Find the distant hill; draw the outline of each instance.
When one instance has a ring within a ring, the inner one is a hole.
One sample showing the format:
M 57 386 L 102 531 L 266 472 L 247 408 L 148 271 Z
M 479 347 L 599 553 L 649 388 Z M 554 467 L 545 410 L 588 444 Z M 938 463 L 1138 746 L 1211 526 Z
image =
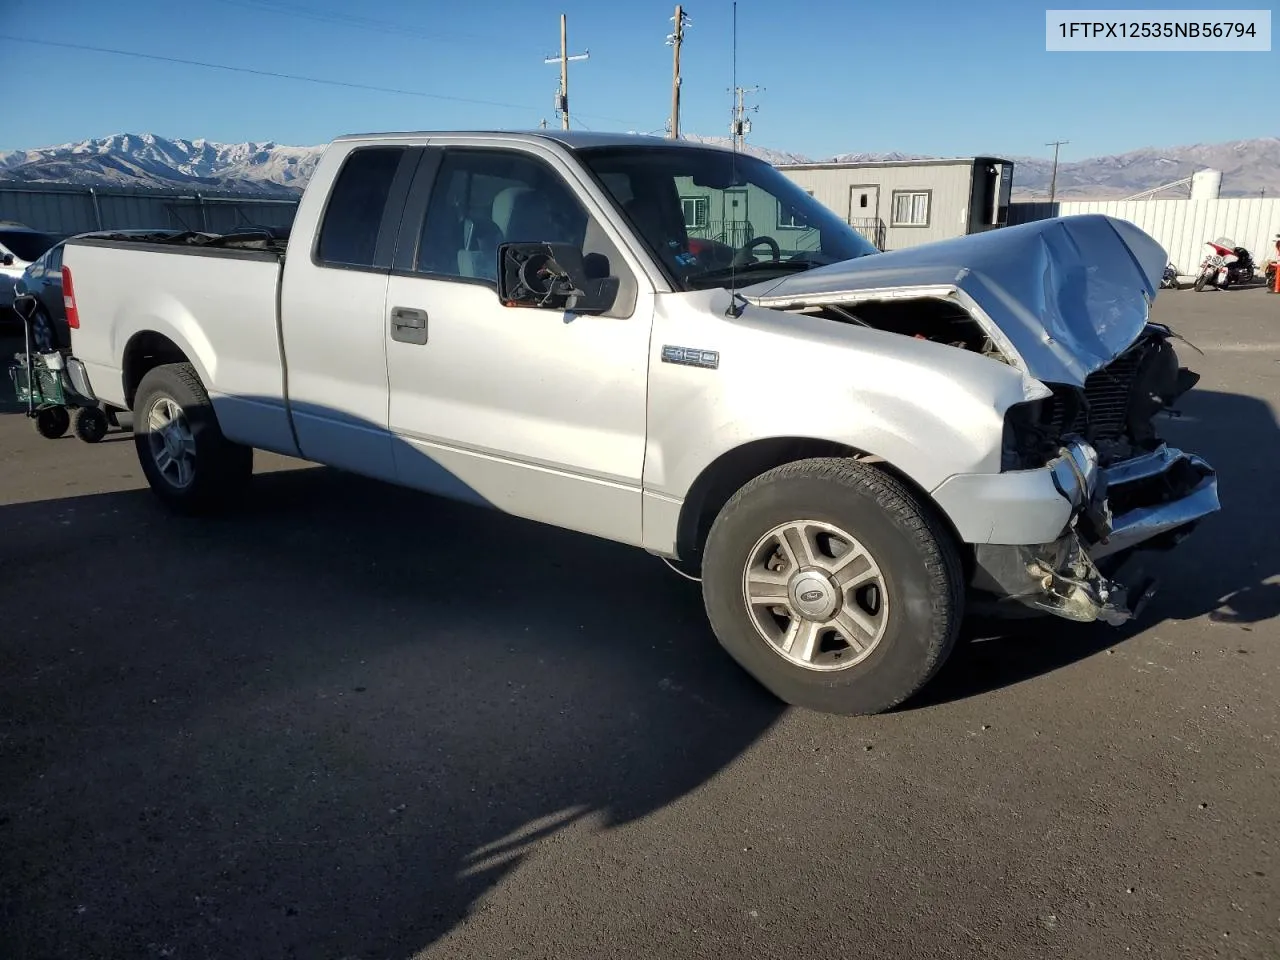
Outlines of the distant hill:
M 323 148 L 284 146 L 273 142 L 226 144 L 203 140 L 168 139 L 149 134 L 121 134 L 46 148 L 0 153 L 0 179 L 29 183 L 246 191 L 266 195 L 296 195 L 308 181 Z M 1101 199 L 1123 197 L 1189 176 L 1194 170 L 1209 167 L 1223 171 L 1223 197 L 1280 195 L 1280 137 L 1143 150 L 1059 164 L 1057 197 L 1064 199 Z M 1015 163 L 1014 199 L 1047 198 L 1052 164 L 1041 157 L 1012 157 Z M 812 157 L 748 143 L 744 151 L 777 165 L 812 162 Z M 918 159 L 922 156 L 894 153 L 843 153 L 826 161 L 849 162 Z M 687 140 L 728 147 L 730 138 L 687 135 Z
M 1255 197 L 1265 190 L 1267 196 L 1280 196 L 1280 138 L 1271 137 L 1222 143 L 1163 148 L 1145 148 L 1122 154 L 1059 164 L 1057 194 L 1060 199 L 1102 199 L 1128 196 L 1190 176 L 1197 169 L 1210 168 L 1223 171 L 1222 197 Z M 1047 198 L 1053 161 L 1042 158 L 1018 157 L 1014 159 L 1014 193 L 1017 198 Z
M 68 184 L 105 187 L 147 187 L 188 189 L 231 190 L 274 195 L 294 195 L 307 183 L 323 148 L 282 146 L 273 142 L 225 144 L 204 140 L 167 139 L 150 134 L 119 134 L 113 136 L 40 149 L 0 153 L 0 178 L 28 183 Z

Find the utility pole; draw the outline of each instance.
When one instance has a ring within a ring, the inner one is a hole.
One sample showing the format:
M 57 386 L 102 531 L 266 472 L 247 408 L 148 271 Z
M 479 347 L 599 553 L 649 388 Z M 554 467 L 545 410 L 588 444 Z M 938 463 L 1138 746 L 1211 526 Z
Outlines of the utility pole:
M 1056 200 L 1056 181 L 1058 166 L 1059 149 L 1061 145 L 1068 144 L 1070 141 L 1053 141 L 1044 145 L 1054 147 L 1054 157 L 1052 170 L 1050 194 L 1049 202 L 1052 203 Z
M 748 88 L 736 87 L 731 91 L 735 94 L 735 105 L 733 113 L 733 121 L 731 125 L 731 131 L 735 147 L 739 149 L 743 147 L 746 133 L 750 132 L 750 120 L 745 117 L 747 110 L 745 103 L 745 96 L 764 90 L 758 86 L 753 86 Z M 749 109 L 754 112 L 759 111 L 757 105 Z
M 692 23 L 684 13 L 683 5 L 676 5 L 673 19 L 674 25 L 674 31 L 667 39 L 667 43 L 673 47 L 673 62 L 672 105 L 668 133 L 670 139 L 679 139 L 680 79 L 680 64 L 681 48 L 684 36 L 684 28 Z
M 579 55 L 569 56 L 567 50 L 567 18 L 565 14 L 560 15 L 560 52 L 558 56 L 551 56 L 544 59 L 544 63 L 559 63 L 561 72 L 560 84 L 556 97 L 556 112 L 561 118 L 563 130 L 570 130 L 570 118 L 568 98 L 568 62 L 589 59 L 589 50 Z

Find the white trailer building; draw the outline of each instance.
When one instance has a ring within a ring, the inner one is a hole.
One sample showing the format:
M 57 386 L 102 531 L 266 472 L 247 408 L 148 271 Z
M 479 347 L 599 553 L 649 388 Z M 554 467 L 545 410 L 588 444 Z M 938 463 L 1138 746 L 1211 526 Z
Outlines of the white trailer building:
M 1007 224 L 1014 163 L 995 157 L 967 158 L 781 165 L 778 169 L 847 221 L 882 250 L 892 250 L 987 230 Z

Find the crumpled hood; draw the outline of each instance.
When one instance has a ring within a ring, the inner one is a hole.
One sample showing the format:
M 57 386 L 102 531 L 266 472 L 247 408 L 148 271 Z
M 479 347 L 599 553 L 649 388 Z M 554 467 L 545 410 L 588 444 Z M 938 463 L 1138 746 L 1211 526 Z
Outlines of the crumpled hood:
M 1082 385 L 1088 374 L 1107 364 L 1136 340 L 1148 320 L 1148 298 L 1154 299 L 1168 257 L 1156 240 L 1129 222 L 1102 215 L 1081 215 L 1045 220 L 861 258 L 750 286 L 739 292 L 761 306 L 776 307 L 863 297 L 870 292 L 915 287 L 949 287 L 969 296 L 987 316 L 977 318 L 993 325 L 1019 356 L 1026 372 L 1043 381 Z

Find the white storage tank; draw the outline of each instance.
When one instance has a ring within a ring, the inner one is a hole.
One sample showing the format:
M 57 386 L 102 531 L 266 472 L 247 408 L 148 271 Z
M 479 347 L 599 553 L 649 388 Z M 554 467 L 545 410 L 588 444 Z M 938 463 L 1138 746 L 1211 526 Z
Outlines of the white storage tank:
M 1193 173 L 1191 178 L 1190 193 L 1190 200 L 1206 200 L 1219 199 L 1222 179 L 1222 171 L 1213 169 L 1203 169 Z

